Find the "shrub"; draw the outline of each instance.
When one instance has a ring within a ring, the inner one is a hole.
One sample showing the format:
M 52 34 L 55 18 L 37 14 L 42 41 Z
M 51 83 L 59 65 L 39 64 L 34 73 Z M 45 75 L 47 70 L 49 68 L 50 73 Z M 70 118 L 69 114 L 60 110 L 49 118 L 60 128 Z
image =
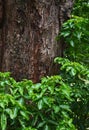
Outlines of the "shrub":
M 60 64 L 61 64 L 61 68 L 59 69 L 61 69 L 60 74 L 62 77 L 64 81 L 65 82 L 71 87 L 72 91 L 71 95 L 73 102 L 71 104 L 71 109 L 72 113 L 71 114 L 71 118 L 72 118 L 75 125 L 78 130 L 84 130 L 88 128 L 89 128 L 89 69 L 87 67 L 80 64 L 76 62 L 73 62 L 65 58 L 56 58 L 55 61 L 56 62 Z
M 84 130 L 88 128 L 89 126 L 89 108 L 88 110 L 89 102 L 89 71 L 87 67 L 80 64 L 76 62 L 72 62 L 69 60 L 65 58 L 56 58 L 55 61 L 56 63 L 61 64 L 60 73 L 60 75 L 50 76 L 49 78 L 49 76 L 42 78 L 40 83 L 38 83 L 34 84 L 31 80 L 26 80 L 26 79 L 19 82 L 16 82 L 11 76 L 10 78 L 10 73 L 0 73 L 0 123 L 1 121 L 0 129 L 3 130 Z
M 26 80 L 26 79 L 20 82 L 16 82 L 10 75 L 9 73 L 0 73 L 0 114 L 1 122 L 0 129 L 3 130 L 64 130 L 62 129 L 71 130 L 75 130 L 75 128 L 72 122 L 72 118 L 70 116 L 71 112 L 70 105 L 72 101 L 71 94 L 72 90 L 70 86 L 63 81 L 62 77 L 58 75 L 49 77 L 46 77 L 42 78 L 41 82 L 39 83 L 34 84 L 31 80 Z

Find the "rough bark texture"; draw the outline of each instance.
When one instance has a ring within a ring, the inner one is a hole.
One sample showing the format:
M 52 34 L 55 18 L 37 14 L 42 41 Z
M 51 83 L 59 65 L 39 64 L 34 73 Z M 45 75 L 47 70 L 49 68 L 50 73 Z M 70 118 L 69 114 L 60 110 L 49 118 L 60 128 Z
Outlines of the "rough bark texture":
M 54 57 L 63 55 L 62 54 L 63 48 L 61 44 L 56 41 L 55 38 L 59 32 L 62 24 L 66 19 L 68 19 L 70 12 L 72 8 L 73 2 L 72 0 L 43 0 L 5 0 L 7 1 L 0 0 L 1 4 L 0 5 L 0 63 L 1 71 L 10 71 L 14 77 L 18 80 L 20 80 L 24 78 L 32 79 L 34 82 L 38 82 L 40 78 L 46 75 L 50 75 L 56 73 L 58 70 L 57 66 L 53 66 L 53 61 Z M 4 7 L 3 5 L 4 2 Z

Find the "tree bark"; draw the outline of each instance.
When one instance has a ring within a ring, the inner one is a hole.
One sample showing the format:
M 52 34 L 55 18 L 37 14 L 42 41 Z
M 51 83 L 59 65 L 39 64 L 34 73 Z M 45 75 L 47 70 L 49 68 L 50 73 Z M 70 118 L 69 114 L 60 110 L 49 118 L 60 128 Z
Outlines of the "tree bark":
M 58 68 L 57 66 L 53 64 L 53 61 L 56 56 L 60 56 L 62 55 L 63 47 L 61 43 L 56 41 L 55 39 L 59 32 L 61 28 L 62 23 L 66 20 L 68 19 L 71 10 L 73 5 L 73 1 L 71 0 L 42 0 L 5 0 L 7 1 L 0 0 L 1 1 L 0 8 L 0 36 L 1 34 L 0 41 L 0 71 L 10 71 L 13 76 L 16 80 L 20 80 L 24 78 L 31 79 L 35 82 L 38 82 L 40 78 L 46 75 L 52 75 L 58 72 Z

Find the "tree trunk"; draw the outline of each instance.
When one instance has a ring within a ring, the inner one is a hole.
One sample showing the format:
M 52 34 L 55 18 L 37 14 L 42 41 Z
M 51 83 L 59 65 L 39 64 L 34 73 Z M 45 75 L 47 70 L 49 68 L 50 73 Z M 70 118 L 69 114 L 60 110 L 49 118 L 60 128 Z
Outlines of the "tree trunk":
M 52 75 L 58 72 L 58 67 L 55 65 L 53 65 L 53 61 L 56 56 L 61 56 L 62 54 L 63 49 L 62 44 L 56 41 L 55 39 L 59 32 L 62 24 L 64 21 L 68 19 L 70 12 L 72 8 L 73 2 L 72 0 L 43 0 L 5 0 L 7 1 L 0 0 L 0 52 L 0 71 L 10 71 L 13 76 L 15 79 L 20 80 L 24 78 L 32 79 L 34 82 L 38 82 L 40 78 L 46 75 Z

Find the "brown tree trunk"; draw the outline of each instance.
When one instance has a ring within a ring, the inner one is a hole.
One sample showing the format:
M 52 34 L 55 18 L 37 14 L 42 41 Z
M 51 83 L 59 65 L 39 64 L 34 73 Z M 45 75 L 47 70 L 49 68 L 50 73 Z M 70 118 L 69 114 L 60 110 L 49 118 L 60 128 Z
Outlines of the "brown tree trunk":
M 0 71 L 10 71 L 14 77 L 18 80 L 20 80 L 24 78 L 32 79 L 34 82 L 38 82 L 40 78 L 46 75 L 51 75 L 57 72 L 58 68 L 57 67 L 53 65 L 53 61 L 56 56 L 61 56 L 63 50 L 61 43 L 57 42 L 55 39 L 59 32 L 62 24 L 68 17 L 73 4 L 72 0 L 43 0 L 5 0 L 7 1 L 0 0 L 1 1 L 0 8 L 1 12 L 0 13 L 0 61 Z

